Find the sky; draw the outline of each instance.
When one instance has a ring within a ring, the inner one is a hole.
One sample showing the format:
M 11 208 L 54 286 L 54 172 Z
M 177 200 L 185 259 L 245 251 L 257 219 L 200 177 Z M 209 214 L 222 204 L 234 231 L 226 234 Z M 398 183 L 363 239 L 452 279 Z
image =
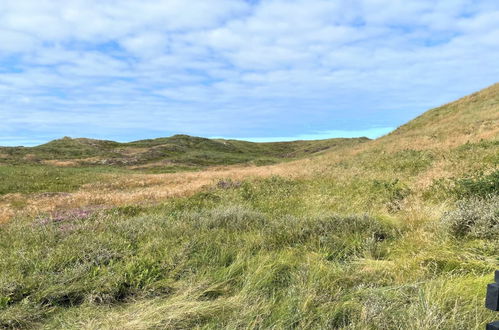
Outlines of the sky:
M 491 0 L 134 0 L 0 0 L 0 145 L 37 145 L 62 136 L 83 137 L 127 141 L 180 134 L 265 141 L 365 136 L 373 138 L 383 135 L 425 111 L 486 87 L 499 81 L 499 1 Z

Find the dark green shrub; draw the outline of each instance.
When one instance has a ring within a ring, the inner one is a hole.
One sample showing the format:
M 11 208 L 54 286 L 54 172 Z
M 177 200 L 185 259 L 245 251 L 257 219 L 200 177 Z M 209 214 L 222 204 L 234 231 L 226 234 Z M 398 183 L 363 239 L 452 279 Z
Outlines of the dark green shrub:
M 413 192 L 404 183 L 397 179 L 391 181 L 373 180 L 373 188 L 377 191 L 379 191 L 380 195 L 384 196 L 384 201 L 385 205 L 390 212 L 395 212 L 400 210 L 404 199 L 409 196 Z
M 483 198 L 492 195 L 499 195 L 499 170 L 497 170 L 487 175 L 480 173 L 462 178 L 441 178 L 433 181 L 432 185 L 425 191 L 423 193 L 424 198 L 432 200 L 461 199 L 466 199 L 474 197 L 479 197 Z
M 456 194 L 460 197 L 470 197 L 474 196 L 481 197 L 485 197 L 492 194 L 499 194 L 499 169 L 487 175 L 481 173 L 475 176 L 466 178 L 460 179 L 455 180 L 455 190 Z

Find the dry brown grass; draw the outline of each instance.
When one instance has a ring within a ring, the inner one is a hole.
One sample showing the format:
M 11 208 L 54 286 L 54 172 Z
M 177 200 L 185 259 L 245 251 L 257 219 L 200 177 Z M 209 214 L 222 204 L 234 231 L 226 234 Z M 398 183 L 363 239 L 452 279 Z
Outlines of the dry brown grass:
M 132 204 L 154 204 L 172 197 L 189 196 L 208 186 L 213 185 L 219 180 L 228 179 L 239 181 L 247 179 L 266 177 L 276 175 L 287 177 L 295 177 L 305 175 L 306 168 L 297 164 L 289 163 L 288 164 L 260 167 L 252 166 L 248 167 L 236 166 L 213 168 L 205 171 L 195 172 L 164 174 L 112 174 L 112 180 L 105 181 L 111 183 L 95 183 L 85 185 L 76 192 L 60 194 L 34 194 L 30 195 L 14 194 L 7 194 L 0 199 L 0 223 L 5 222 L 17 216 L 23 216 L 34 217 L 40 214 L 73 209 L 99 206 L 100 207 L 113 207 Z M 21 203 L 23 207 L 15 207 Z
M 15 212 L 7 203 L 0 203 L 0 224 L 8 221 L 15 216 L 16 213 Z
M 116 150 L 118 152 L 123 155 L 127 156 L 131 156 L 140 154 L 148 151 L 150 149 L 146 148 L 136 148 L 129 147 L 125 148 L 120 148 Z
M 147 169 L 160 167 L 169 166 L 175 166 L 175 163 L 169 160 L 160 160 L 162 161 L 153 162 L 141 165 L 129 166 L 126 167 L 129 169 L 135 170 L 142 169 Z
M 434 163 L 429 169 L 425 171 L 416 178 L 414 185 L 414 189 L 418 191 L 422 191 L 430 187 L 433 183 L 436 180 L 444 178 L 448 178 L 454 175 L 456 173 L 450 170 L 448 161 L 444 159 L 440 159 L 440 160 Z
M 26 154 L 23 158 L 24 160 L 29 161 L 36 161 L 38 159 L 36 155 L 34 154 Z
M 76 166 L 79 164 L 79 160 L 43 160 L 42 163 L 46 165 L 48 165 L 62 167 Z

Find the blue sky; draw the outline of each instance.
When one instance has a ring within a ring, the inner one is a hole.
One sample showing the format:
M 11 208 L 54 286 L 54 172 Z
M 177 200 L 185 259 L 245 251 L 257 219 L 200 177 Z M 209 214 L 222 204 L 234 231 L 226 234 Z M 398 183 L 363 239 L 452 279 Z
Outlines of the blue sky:
M 495 0 L 269 0 L 255 1 L 233 0 L 0 0 L 0 145 L 36 145 L 61 136 L 102 138 L 123 141 L 164 136 L 180 133 L 200 136 L 237 138 L 264 141 L 382 135 L 430 108 L 446 103 L 499 81 L 499 2 Z

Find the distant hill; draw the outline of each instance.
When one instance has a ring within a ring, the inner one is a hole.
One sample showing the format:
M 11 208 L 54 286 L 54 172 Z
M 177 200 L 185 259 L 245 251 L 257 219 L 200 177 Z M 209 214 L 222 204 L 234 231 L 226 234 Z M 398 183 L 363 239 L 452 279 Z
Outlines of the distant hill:
M 65 166 L 94 165 L 119 165 L 137 168 L 174 167 L 182 166 L 189 167 L 203 167 L 213 165 L 226 165 L 248 163 L 259 165 L 271 164 L 287 160 L 300 158 L 343 147 L 352 146 L 368 141 L 368 138 L 341 139 L 332 139 L 308 141 L 257 143 L 235 140 L 212 139 L 182 135 L 175 135 L 171 137 L 143 140 L 125 143 L 103 140 L 64 137 L 35 147 L 0 147 L 0 161 L 7 164 L 18 163 L 38 163 Z

